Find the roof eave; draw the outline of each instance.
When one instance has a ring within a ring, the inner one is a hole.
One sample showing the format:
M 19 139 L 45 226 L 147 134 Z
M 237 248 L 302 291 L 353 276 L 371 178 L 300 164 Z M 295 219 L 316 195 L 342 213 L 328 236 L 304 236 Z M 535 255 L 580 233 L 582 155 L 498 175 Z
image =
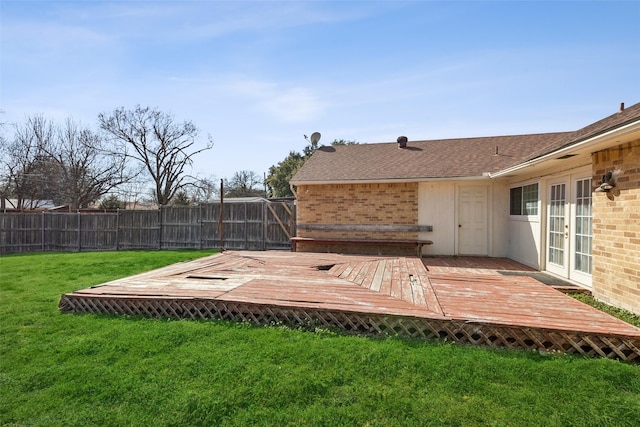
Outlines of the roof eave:
M 480 176 L 469 176 L 447 177 L 433 177 L 411 178 L 374 179 L 358 179 L 311 181 L 300 180 L 290 181 L 290 184 L 295 186 L 304 185 L 315 185 L 364 184 L 398 183 L 415 182 L 449 181 L 454 180 L 474 181 L 491 179 L 487 173 Z
M 640 119 L 639 120 L 614 128 L 596 135 L 560 148 L 538 157 L 503 170 L 493 173 L 487 173 L 488 177 L 492 179 L 514 174 L 528 168 L 540 165 L 551 160 L 555 160 L 560 156 L 588 151 L 592 153 L 611 145 L 611 139 L 617 145 L 624 142 L 615 139 L 621 139 L 625 136 L 636 132 L 640 132 Z

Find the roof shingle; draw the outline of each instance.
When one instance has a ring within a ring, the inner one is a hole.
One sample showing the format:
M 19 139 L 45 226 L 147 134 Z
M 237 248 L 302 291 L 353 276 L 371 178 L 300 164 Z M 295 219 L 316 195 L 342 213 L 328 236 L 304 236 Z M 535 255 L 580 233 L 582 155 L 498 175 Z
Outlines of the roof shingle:
M 295 183 L 392 180 L 473 177 L 478 177 L 488 172 L 494 173 L 546 154 L 640 119 L 640 102 L 622 111 L 574 132 L 565 132 L 538 134 L 469 138 L 410 141 L 406 148 L 399 148 L 397 143 L 360 144 L 340 146 L 321 146 L 294 176 L 290 182 Z
M 441 178 L 466 177 L 482 176 L 484 172 L 496 172 L 524 161 L 531 152 L 537 148 L 553 144 L 564 139 L 568 133 L 551 133 L 543 134 L 436 140 L 410 141 L 406 148 L 399 148 L 397 143 L 360 144 L 341 146 L 321 146 L 294 176 L 292 182 L 309 182 Z

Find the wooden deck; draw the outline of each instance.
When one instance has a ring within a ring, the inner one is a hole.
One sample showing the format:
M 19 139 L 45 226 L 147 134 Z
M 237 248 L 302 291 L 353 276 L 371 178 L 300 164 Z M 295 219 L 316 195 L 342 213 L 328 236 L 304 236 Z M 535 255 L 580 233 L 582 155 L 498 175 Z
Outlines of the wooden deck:
M 60 310 L 68 312 L 106 313 L 185 318 L 216 318 L 266 324 L 277 322 L 296 325 L 300 323 L 339 328 L 353 333 L 388 334 L 425 338 L 443 338 L 473 344 L 567 352 L 640 361 L 640 329 L 607 315 L 525 275 L 530 269 L 507 259 L 475 258 L 424 258 L 344 255 L 326 253 L 258 252 L 227 252 L 133 276 L 63 295 L 60 302 Z

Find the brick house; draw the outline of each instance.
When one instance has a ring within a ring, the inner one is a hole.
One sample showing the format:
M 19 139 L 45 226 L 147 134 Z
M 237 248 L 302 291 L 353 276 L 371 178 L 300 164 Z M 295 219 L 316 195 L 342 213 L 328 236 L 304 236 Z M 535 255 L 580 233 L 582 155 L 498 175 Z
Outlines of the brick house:
M 434 244 L 422 247 L 423 255 L 474 255 L 509 258 L 534 268 L 551 273 L 591 289 L 600 300 L 640 314 L 640 103 L 627 108 L 622 105 L 616 113 L 577 131 L 541 134 L 417 141 L 320 147 L 291 180 L 297 203 L 297 235 L 304 238 L 429 239 Z M 380 247 L 343 244 L 331 247 L 331 251 L 366 253 L 382 251 Z M 310 240 L 298 245 L 300 251 L 327 251 L 325 244 Z M 383 247 L 385 253 L 413 254 L 414 247 Z

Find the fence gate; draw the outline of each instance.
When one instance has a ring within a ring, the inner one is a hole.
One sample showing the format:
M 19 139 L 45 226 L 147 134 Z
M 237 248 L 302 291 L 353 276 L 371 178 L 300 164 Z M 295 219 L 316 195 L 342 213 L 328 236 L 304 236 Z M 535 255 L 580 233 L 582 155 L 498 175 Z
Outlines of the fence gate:
M 293 201 L 265 201 L 265 222 L 266 226 L 265 233 L 265 249 L 289 249 L 291 245 L 290 238 L 295 236 L 296 227 L 295 220 L 295 205 Z

